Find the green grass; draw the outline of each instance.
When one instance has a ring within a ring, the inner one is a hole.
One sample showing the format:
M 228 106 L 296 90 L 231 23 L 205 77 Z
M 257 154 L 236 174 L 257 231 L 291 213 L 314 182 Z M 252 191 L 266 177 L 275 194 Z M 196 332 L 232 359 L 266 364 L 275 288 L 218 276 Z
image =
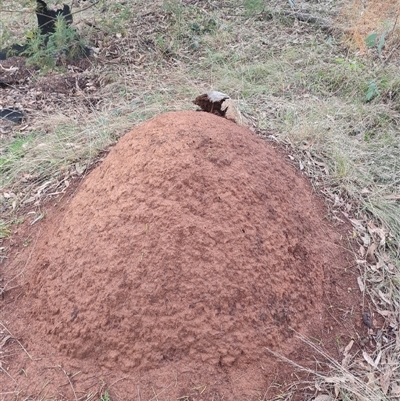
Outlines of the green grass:
M 25 156 L 26 150 L 28 147 L 30 142 L 33 140 L 34 134 L 31 134 L 25 137 L 19 136 L 11 139 L 3 148 L 3 153 L 0 157 L 0 176 L 1 178 L 0 185 L 4 186 L 8 183 L 12 182 L 13 180 L 9 175 L 11 170 L 15 167 L 15 165 L 20 163 Z
M 111 398 L 107 390 L 105 392 L 100 395 L 100 401 L 111 401 Z
M 0 220 L 0 239 L 8 238 L 11 233 L 10 223 L 5 222 L 7 221 Z

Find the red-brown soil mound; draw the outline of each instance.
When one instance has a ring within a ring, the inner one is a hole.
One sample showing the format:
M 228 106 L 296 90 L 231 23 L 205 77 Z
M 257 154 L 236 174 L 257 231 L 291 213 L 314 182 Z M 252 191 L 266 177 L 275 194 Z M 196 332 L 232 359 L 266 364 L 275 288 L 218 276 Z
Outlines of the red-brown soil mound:
M 322 339 L 335 338 L 326 309 L 333 298 L 346 294 L 348 284 L 343 290 L 332 287 L 330 276 L 338 277 L 348 266 L 340 236 L 325 220 L 324 211 L 306 181 L 284 162 L 274 149 L 253 133 L 217 116 L 201 112 L 181 112 L 162 115 L 139 126 L 122 138 L 100 166 L 91 173 L 63 213 L 50 218 L 38 241 L 25 271 L 28 284 L 23 299 L 25 324 L 29 324 L 29 333 L 22 334 L 28 349 L 34 349 L 38 337 L 56 352 L 58 361 L 72 361 L 74 366 L 86 365 L 86 373 L 113 371 L 137 377 L 162 377 L 163 373 L 191 371 L 191 376 L 205 380 L 222 375 L 216 389 L 228 400 L 246 399 L 257 385 L 263 393 L 269 384 L 266 378 L 276 371 L 276 363 L 266 348 L 272 349 L 299 360 L 304 360 L 293 330 Z M 166 394 L 180 395 L 178 386 Z M 238 371 L 246 378 L 240 381 Z

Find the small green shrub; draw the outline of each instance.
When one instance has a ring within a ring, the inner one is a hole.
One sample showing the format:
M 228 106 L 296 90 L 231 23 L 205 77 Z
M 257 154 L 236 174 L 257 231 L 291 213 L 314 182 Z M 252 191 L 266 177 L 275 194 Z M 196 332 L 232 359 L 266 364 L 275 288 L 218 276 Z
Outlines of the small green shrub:
M 369 84 L 366 95 L 365 100 L 368 102 L 375 98 L 375 97 L 379 96 L 380 92 L 376 83 L 377 82 L 371 81 Z
M 384 47 L 386 42 L 386 38 L 387 32 L 385 31 L 381 33 L 383 34 L 379 37 L 377 33 L 373 33 L 368 36 L 365 40 L 366 45 L 368 48 L 372 48 L 376 47 L 380 58 L 382 55 L 382 50 Z
M 47 70 L 55 69 L 57 65 L 62 64 L 63 61 L 76 59 L 85 55 L 87 50 L 85 43 L 74 28 L 67 25 L 65 19 L 59 16 L 56 22 L 56 28 L 54 34 L 43 36 L 37 30 L 32 34 L 24 54 L 28 56 L 27 64 L 34 65 L 42 69 Z
M 100 399 L 100 401 L 111 401 L 110 395 L 109 394 L 107 390 L 105 392 L 101 394 Z

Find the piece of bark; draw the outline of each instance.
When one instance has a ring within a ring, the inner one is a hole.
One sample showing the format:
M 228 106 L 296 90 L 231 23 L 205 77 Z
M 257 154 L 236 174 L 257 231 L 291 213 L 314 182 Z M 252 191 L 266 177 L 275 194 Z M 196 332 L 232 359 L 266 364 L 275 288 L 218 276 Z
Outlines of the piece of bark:
M 226 112 L 228 108 L 223 108 L 223 104 L 225 100 L 230 99 L 229 95 L 216 91 L 213 91 L 197 96 L 193 103 L 198 106 L 204 111 L 212 113 L 221 116 L 225 117 Z

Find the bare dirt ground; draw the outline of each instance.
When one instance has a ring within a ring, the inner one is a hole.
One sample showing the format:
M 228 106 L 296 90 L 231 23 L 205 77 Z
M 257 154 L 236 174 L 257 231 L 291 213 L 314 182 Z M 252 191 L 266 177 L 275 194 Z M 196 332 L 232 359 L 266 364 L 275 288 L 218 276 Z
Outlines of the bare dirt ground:
M 285 160 L 285 156 L 255 134 L 223 118 L 202 112 L 191 111 L 161 115 L 139 126 L 123 137 L 99 166 L 92 171 L 71 196 L 46 206 L 46 219 L 27 230 L 20 227 L 7 263 L 2 265 L 1 278 L 10 279 L 18 271 L 12 289 L 4 294 L 1 320 L 9 329 L 2 331 L 3 370 L 2 383 L 3 399 L 89 399 L 106 387 L 112 400 L 246 400 L 270 399 L 287 390 L 297 378 L 295 369 L 270 353 L 268 349 L 281 354 L 304 366 L 313 367 L 315 360 L 309 348 L 297 338 L 296 332 L 309 337 L 336 359 L 351 340 L 367 337 L 367 327 L 362 324 L 361 301 L 358 294 L 353 255 L 349 250 L 349 226 L 332 226 L 323 203 L 314 193 L 307 180 Z M 293 399 L 304 399 L 299 391 Z
M 26 58 L 14 56 L 0 62 L 0 83 L 1 91 L 0 108 L 14 107 L 18 108 L 24 112 L 23 126 L 29 131 L 36 129 L 36 120 L 35 115 L 39 113 L 47 113 L 52 114 L 56 110 L 72 110 L 78 102 L 80 107 L 86 104 L 88 114 L 91 108 L 95 109 L 99 98 L 91 96 L 97 90 L 98 86 L 93 73 L 86 72 L 91 65 L 90 59 L 84 59 L 74 63 L 70 62 L 65 72 L 51 73 L 42 76 L 39 71 L 26 65 Z M 0 120 L 0 137 L 12 134 L 14 129 L 20 131 L 20 127 L 6 120 Z M 86 102 L 81 102 L 84 95 Z

